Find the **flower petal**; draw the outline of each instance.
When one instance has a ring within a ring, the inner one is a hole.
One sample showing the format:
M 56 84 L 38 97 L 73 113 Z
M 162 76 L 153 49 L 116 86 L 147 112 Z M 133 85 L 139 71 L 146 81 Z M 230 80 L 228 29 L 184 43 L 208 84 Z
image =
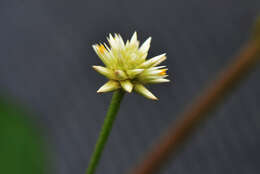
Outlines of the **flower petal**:
M 141 75 L 142 77 L 149 76 L 161 76 L 166 75 L 166 71 L 169 69 L 156 69 L 158 70 L 150 69 L 146 69 Z
M 165 68 L 167 66 L 157 66 L 153 67 L 149 68 L 149 69 L 154 70 Z
M 117 35 L 121 46 L 124 47 L 125 45 L 124 41 L 120 34 Z
M 118 80 L 124 80 L 128 78 L 125 72 L 121 70 L 115 70 L 115 74 Z
M 137 84 L 134 86 L 134 90 L 145 97 L 149 99 L 156 100 L 158 100 L 158 98 L 153 95 L 150 91 L 141 84 Z
M 149 37 L 141 46 L 139 49 L 139 51 L 143 53 L 147 53 L 150 47 L 151 39 L 153 38 Z
M 134 32 L 133 36 L 131 38 L 130 43 L 131 45 L 137 42 L 137 32 Z
M 130 79 L 134 78 L 136 76 L 144 71 L 144 69 L 135 69 L 131 70 L 127 70 L 127 73 Z
M 101 47 L 97 44 L 91 46 L 93 47 L 93 48 L 96 53 L 103 63 L 107 66 L 109 66 L 109 62 L 107 61 L 110 60 L 106 58 L 106 54 L 102 54 L 99 50 L 98 48 Z
M 113 49 L 117 49 L 118 47 L 118 45 L 115 38 L 113 37 L 111 33 L 110 33 L 108 38 L 107 39 L 109 43 L 111 50 Z
M 166 56 L 165 56 L 166 54 L 165 53 L 160 55 L 159 55 L 146 61 L 139 66 L 137 67 L 140 68 L 149 68 L 153 66 L 155 66 L 159 64 L 165 60 L 166 60 Z
M 120 83 L 122 87 L 126 92 L 131 93 L 133 89 L 133 85 L 134 86 L 130 81 L 131 80 L 126 80 L 124 81 L 120 81 Z
M 111 70 L 107 68 L 100 66 L 93 66 L 94 71 L 95 70 L 102 75 L 103 75 L 110 79 L 116 79 L 115 73 Z
M 170 80 L 169 79 L 159 78 L 157 79 L 153 79 L 149 80 L 148 79 L 146 83 L 161 83 L 170 82 Z
M 120 84 L 118 82 L 111 80 L 109 81 L 99 88 L 97 92 L 98 93 L 108 92 L 113 91 L 119 88 L 120 88 Z
M 124 45 L 125 47 L 124 42 L 121 36 L 120 35 L 115 33 L 114 35 L 114 39 L 115 43 L 117 46 L 117 48 L 122 49 L 124 49 Z

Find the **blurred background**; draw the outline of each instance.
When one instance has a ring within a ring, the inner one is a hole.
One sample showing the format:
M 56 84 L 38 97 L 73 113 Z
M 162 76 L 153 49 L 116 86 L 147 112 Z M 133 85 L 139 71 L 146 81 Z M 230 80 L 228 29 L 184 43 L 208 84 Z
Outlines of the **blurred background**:
M 166 0 L 157 1 L 119 0 L 9 0 L 0 0 L 0 93 L 14 103 L 10 108 L 15 108 L 19 105 L 26 108 L 30 114 L 25 118 L 18 112 L 10 114 L 20 118 L 19 125 L 30 125 L 25 136 L 34 137 L 32 147 L 37 147 L 33 154 L 39 154 L 39 157 L 32 156 L 32 161 L 46 158 L 40 155 L 50 153 L 46 163 L 51 166 L 48 173 L 63 174 L 84 174 L 104 118 L 112 94 L 96 94 L 96 90 L 107 80 L 95 72 L 90 66 L 102 64 L 92 49 L 91 44 L 105 41 L 108 34 L 116 32 L 121 34 L 125 39 L 129 39 L 135 30 L 142 42 L 148 37 L 153 36 L 149 58 L 165 52 L 169 55 L 166 64 L 169 69 L 171 83 L 150 86 L 150 88 L 159 98 L 159 102 L 150 101 L 136 94 L 127 95 L 123 102 L 113 129 L 96 173 L 115 174 L 124 173 L 135 164 L 139 159 L 172 122 L 178 119 L 178 114 L 184 110 L 187 104 L 204 89 L 206 84 L 214 79 L 219 71 L 232 61 L 232 57 L 248 38 L 255 18 L 260 11 L 260 0 L 254 0 Z M 250 76 L 225 102 L 207 123 L 203 125 L 189 141 L 184 151 L 166 165 L 161 174 L 207 174 L 242 174 L 246 173 L 255 174 L 260 173 L 260 137 L 260 90 L 259 69 L 250 74 Z M 11 141 L 7 137 L 21 137 L 18 130 L 14 136 L 0 134 L 0 144 Z M 0 117 L 10 118 L 4 110 L 7 106 L 3 103 Z M 12 153 L 20 146 L 14 142 L 14 146 L 5 145 Z M 18 126 L 9 122 L 12 127 L 3 131 L 7 134 Z M 10 156 L 10 152 L 1 157 L 3 162 L 7 162 L 6 157 Z M 23 121 L 29 119 L 34 120 L 29 123 Z M 19 142 L 28 140 L 20 138 Z M 22 169 L 16 173 L 23 174 Z M 20 158 L 23 153 L 17 153 Z M 14 163 L 19 161 L 9 160 Z

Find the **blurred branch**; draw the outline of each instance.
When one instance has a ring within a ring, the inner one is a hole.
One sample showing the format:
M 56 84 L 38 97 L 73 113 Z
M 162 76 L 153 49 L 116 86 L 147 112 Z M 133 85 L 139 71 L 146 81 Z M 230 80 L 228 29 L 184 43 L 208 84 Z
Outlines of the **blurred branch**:
M 157 172 L 167 160 L 171 155 L 175 154 L 184 143 L 187 139 L 194 131 L 198 126 L 209 114 L 209 112 L 214 110 L 232 90 L 240 84 L 238 83 L 247 76 L 256 66 L 259 59 L 260 47 L 260 17 L 254 29 L 253 36 L 244 46 L 231 64 L 219 74 L 218 78 L 193 102 L 179 118 L 182 118 L 177 123 L 173 123 L 170 127 L 166 133 L 145 157 L 141 163 L 130 173 L 133 174 L 151 174 Z

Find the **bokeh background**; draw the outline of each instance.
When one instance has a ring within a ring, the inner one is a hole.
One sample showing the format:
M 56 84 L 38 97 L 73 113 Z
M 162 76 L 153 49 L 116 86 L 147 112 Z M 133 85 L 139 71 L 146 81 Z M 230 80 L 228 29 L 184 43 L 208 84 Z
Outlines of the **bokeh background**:
M 59 174 L 83 174 L 86 168 L 104 118 L 111 94 L 97 95 L 96 91 L 106 80 L 91 69 L 91 65 L 102 64 L 90 46 L 97 42 L 103 42 L 108 34 L 116 32 L 121 34 L 125 38 L 130 38 L 134 30 L 138 32 L 139 40 L 144 41 L 148 36 L 153 36 L 150 57 L 166 52 L 168 56 L 166 63 L 169 69 L 171 83 L 151 86 L 152 91 L 160 98 L 159 102 L 150 101 L 138 95 L 132 94 L 126 96 L 124 100 L 99 166 L 97 173 L 115 174 L 124 173 L 135 164 L 160 135 L 178 116 L 192 100 L 193 96 L 198 96 L 208 82 L 212 81 L 220 70 L 232 61 L 232 57 L 248 38 L 253 22 L 260 11 L 260 0 L 254 0 L 162 0 L 146 1 L 130 0 L 76 0 L 0 0 L 0 90 L 2 94 L 11 96 L 28 108 L 33 113 L 36 126 L 43 135 L 51 154 L 52 173 Z M 260 74 L 259 67 L 225 102 L 207 123 L 203 125 L 189 141 L 184 151 L 166 165 L 161 174 L 199 174 L 203 173 L 220 174 L 242 174 L 246 173 L 255 174 L 260 173 L 260 137 L 260 83 L 259 78 Z

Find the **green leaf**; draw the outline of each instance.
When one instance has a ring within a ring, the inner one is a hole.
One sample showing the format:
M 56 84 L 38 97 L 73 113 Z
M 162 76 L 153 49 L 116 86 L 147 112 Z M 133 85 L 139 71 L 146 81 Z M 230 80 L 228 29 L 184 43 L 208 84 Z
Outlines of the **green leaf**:
M 45 173 L 46 163 L 46 158 L 42 138 L 39 133 L 33 125 L 27 114 L 22 109 L 3 100 L 3 98 L 0 98 L 0 174 L 41 174 Z

